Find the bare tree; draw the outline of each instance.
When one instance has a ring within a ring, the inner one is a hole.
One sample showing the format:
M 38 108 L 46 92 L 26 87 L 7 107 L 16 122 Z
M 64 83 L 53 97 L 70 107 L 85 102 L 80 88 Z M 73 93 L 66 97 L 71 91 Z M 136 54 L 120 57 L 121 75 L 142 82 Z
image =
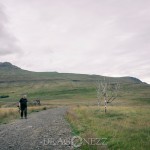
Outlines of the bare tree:
M 100 107 L 103 97 L 104 84 L 98 80 L 96 83 L 96 87 L 97 97 L 97 103 L 100 110 Z
M 97 81 L 96 85 L 97 83 L 96 87 L 97 97 L 97 103 L 100 110 L 100 104 L 102 95 L 101 97 L 101 93 L 102 94 L 101 90 L 101 86 L 100 81 Z
M 97 98 L 99 109 L 100 107 L 100 103 L 103 99 L 104 100 L 105 114 L 107 111 L 107 104 L 110 103 L 111 103 L 118 97 L 118 93 L 120 85 L 119 83 L 110 83 L 106 82 L 105 77 L 103 82 L 97 81 Z

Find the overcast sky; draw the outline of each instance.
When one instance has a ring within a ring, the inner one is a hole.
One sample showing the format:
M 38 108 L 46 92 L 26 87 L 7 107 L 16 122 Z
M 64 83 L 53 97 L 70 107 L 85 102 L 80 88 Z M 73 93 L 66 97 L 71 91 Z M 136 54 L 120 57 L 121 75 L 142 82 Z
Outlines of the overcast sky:
M 136 77 L 146 82 L 150 83 L 150 0 L 0 0 L 0 62 L 8 61 L 24 69 L 35 71 L 51 71 L 94 74 L 112 76 L 131 76 Z

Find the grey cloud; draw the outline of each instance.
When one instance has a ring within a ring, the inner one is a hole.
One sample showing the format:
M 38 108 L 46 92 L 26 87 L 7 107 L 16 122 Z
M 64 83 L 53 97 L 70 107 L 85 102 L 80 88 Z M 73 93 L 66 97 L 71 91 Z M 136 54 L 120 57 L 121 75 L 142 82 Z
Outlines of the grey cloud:
M 124 1 L 118 0 L 53 0 L 7 0 L 2 0 L 9 10 L 8 14 L 11 19 L 11 23 L 9 23 L 13 28 L 13 34 L 18 39 L 25 54 L 25 58 L 16 62 L 16 64 L 22 64 L 26 69 L 40 71 L 48 71 L 52 70 L 54 71 L 83 73 L 96 74 L 115 76 L 126 76 L 126 75 L 138 77 L 146 81 L 150 81 L 149 75 L 150 65 L 150 58 L 149 60 L 150 52 L 150 43 L 149 45 L 150 37 L 150 0 L 138 0 L 134 1 L 128 0 Z M 9 54 L 15 52 L 17 48 L 17 40 L 7 31 L 6 24 L 7 20 L 3 13 L 0 13 L 0 19 L 2 15 L 3 18 L 0 24 L 2 27 L 0 31 L 3 43 L 0 47 L 3 47 L 4 50 L 0 52 L 0 55 Z M 13 47 L 10 51 L 9 47 Z
M 9 32 L 7 28 L 8 20 L 8 19 L 5 13 L 4 12 L 4 6 L 0 4 L 0 56 L 4 56 L 12 54 L 20 53 L 21 51 L 20 52 L 20 48 L 17 44 L 17 39 Z

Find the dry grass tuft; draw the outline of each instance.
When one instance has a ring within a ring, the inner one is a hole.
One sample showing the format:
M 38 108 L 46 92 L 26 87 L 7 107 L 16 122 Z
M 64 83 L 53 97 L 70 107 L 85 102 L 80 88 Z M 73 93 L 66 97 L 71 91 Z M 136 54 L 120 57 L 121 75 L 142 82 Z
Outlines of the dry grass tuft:
M 5 108 L 0 108 L 0 124 L 4 124 L 9 122 L 20 117 L 19 109 L 17 108 L 11 107 L 7 107 Z M 54 108 L 54 106 L 31 106 L 29 107 L 28 108 L 28 113 L 37 112 L 44 110 L 46 110 L 50 108 Z

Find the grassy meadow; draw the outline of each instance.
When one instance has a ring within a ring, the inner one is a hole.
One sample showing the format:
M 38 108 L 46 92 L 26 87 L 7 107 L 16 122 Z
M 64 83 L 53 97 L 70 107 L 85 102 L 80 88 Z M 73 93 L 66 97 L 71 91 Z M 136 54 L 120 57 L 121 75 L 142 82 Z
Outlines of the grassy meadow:
M 50 80 L 46 81 L 30 81 L 6 82 L 0 83 L 0 96 L 9 96 L 5 98 L 0 98 L 0 124 L 6 123 L 19 117 L 18 109 L 16 106 L 16 104 L 19 100 L 22 94 L 26 94 L 29 101 L 29 109 L 29 113 L 44 110 L 46 106 L 47 108 L 63 106 L 68 106 L 68 111 L 66 115 L 66 118 L 70 125 L 71 126 L 73 135 L 78 135 L 84 138 L 107 138 L 106 146 L 83 145 L 79 149 L 88 150 L 97 150 L 101 149 L 120 150 L 147 150 L 150 146 L 149 142 L 150 140 L 150 85 L 144 84 L 129 83 L 121 84 L 121 86 L 118 97 L 114 102 L 108 105 L 108 111 L 105 115 L 104 110 L 104 102 L 101 102 L 100 111 L 97 106 L 96 91 L 96 86 L 95 81 L 81 80 L 82 81 L 70 80 Z M 41 102 L 41 106 L 34 106 L 30 105 L 32 101 L 40 98 Z
M 146 106 L 140 107 L 142 106 L 110 106 L 107 113 L 105 114 L 103 109 L 102 107 L 100 111 L 97 106 L 83 106 L 73 107 L 69 110 L 67 114 L 67 118 L 71 125 L 74 134 L 86 139 L 88 141 L 89 138 L 106 138 L 106 143 L 105 141 L 106 146 L 96 145 L 95 146 L 88 144 L 84 143 L 81 148 L 81 149 L 86 150 L 109 149 L 114 150 L 148 150 L 150 146 L 150 142 L 149 144 L 150 138 L 150 107 L 145 105 Z
M 15 120 L 16 119 L 20 118 L 20 113 L 18 108 L 14 107 L 3 107 L 5 108 L 0 108 L 0 124 L 5 124 Z M 51 108 L 53 107 L 47 106 L 29 106 L 28 109 L 28 114 L 35 112 L 37 112 Z

